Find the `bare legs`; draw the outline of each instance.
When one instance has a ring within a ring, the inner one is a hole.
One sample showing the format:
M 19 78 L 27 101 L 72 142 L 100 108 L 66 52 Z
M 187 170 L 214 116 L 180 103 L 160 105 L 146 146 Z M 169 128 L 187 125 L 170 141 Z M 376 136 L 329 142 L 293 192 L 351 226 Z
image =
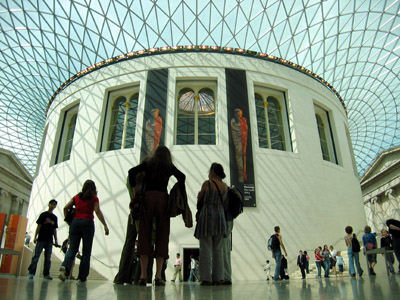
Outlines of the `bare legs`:
M 147 269 L 148 259 L 148 255 L 141 255 L 140 258 L 141 270 L 141 274 L 140 278 L 146 280 L 147 278 Z M 162 267 L 164 260 L 164 258 L 162 257 L 157 257 L 156 260 L 156 273 L 155 278 L 157 279 L 161 279 L 161 275 Z

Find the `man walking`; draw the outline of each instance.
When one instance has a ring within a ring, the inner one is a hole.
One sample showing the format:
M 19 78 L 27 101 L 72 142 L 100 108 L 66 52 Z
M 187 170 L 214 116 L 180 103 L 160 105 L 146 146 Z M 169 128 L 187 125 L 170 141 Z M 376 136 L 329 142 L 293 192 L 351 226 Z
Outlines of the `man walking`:
M 297 260 L 297 264 L 299 267 L 301 271 L 302 277 L 302 279 L 305 279 L 306 277 L 305 272 L 305 268 L 307 261 L 306 256 L 304 255 L 302 250 L 300 250 L 299 253 Z
M 275 235 L 274 240 L 277 241 L 273 243 L 274 245 L 272 250 L 273 258 L 275 259 L 276 263 L 275 271 L 273 279 L 276 281 L 280 279 L 279 277 L 282 256 L 281 247 L 284 251 L 287 257 L 287 253 L 280 234 L 280 228 L 279 226 L 275 226 L 274 230 L 275 232 L 274 237 Z
M 175 282 L 177 276 L 179 273 L 179 281 L 182 282 L 182 271 L 181 273 L 182 267 L 182 259 L 180 257 L 180 253 L 177 253 L 176 255 L 176 259 L 174 267 L 175 268 L 173 277 L 174 278 L 170 281 Z
M 189 282 L 194 281 L 198 281 L 198 279 L 196 273 L 196 268 L 197 262 L 194 257 L 193 255 L 190 255 L 191 262 L 190 265 L 190 274 L 188 280 Z
M 47 211 L 41 213 L 36 223 L 38 224 L 34 235 L 35 251 L 30 266 L 28 267 L 29 273 L 28 278 L 33 279 L 36 272 L 37 264 L 43 249 L 45 250 L 45 254 L 43 274 L 44 278 L 50 280 L 54 279 L 50 276 L 51 258 L 53 242 L 53 235 L 54 237 L 54 244 L 58 246 L 56 229 L 58 228 L 57 217 L 53 213 L 53 212 L 57 205 L 57 201 L 53 199 L 49 201 L 49 202 Z

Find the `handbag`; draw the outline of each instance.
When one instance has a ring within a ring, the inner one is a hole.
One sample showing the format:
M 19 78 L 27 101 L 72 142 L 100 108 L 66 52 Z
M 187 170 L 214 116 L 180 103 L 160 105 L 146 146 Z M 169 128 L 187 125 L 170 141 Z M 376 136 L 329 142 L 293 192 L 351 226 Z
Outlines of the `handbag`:
M 74 206 L 72 206 L 72 207 L 68 209 L 67 214 L 65 217 L 64 221 L 69 225 L 70 225 L 75 216 L 76 210 Z
M 75 216 L 76 211 L 75 204 L 75 197 L 72 199 L 74 199 L 74 203 L 73 203 L 72 207 L 69 208 L 65 217 L 64 221 L 69 225 L 70 225 Z
M 144 195 L 145 185 L 139 190 L 141 191 L 137 191 L 133 197 L 132 202 L 131 200 L 130 205 L 133 221 L 139 220 L 140 217 L 144 211 Z

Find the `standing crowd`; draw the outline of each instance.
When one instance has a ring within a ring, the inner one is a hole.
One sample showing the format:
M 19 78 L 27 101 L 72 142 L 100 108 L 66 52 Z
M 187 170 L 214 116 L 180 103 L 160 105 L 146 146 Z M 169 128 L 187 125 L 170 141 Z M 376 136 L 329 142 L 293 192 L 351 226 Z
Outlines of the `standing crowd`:
M 156 261 L 155 286 L 165 286 L 165 277 L 164 273 L 168 256 L 171 211 L 177 210 L 184 216 L 185 226 L 192 227 L 191 213 L 187 203 L 185 176 L 173 163 L 169 149 L 164 146 L 159 146 L 151 157 L 146 159 L 140 164 L 130 169 L 128 173 L 127 186 L 131 199 L 125 243 L 121 255 L 119 270 L 114 280 L 115 284 L 133 283 L 136 260 L 139 256 L 139 276 L 137 284 L 143 286 L 147 284 L 154 257 Z M 208 179 L 203 182 L 197 197 L 196 227 L 193 234 L 199 241 L 200 251 L 199 262 L 191 256 L 190 280 L 201 281 L 201 285 L 232 285 L 231 252 L 231 235 L 237 214 L 233 215 L 230 203 L 233 198 L 231 190 L 223 180 L 226 176 L 222 164 L 212 162 L 208 174 Z M 65 218 L 73 212 L 69 229 L 69 246 L 62 264 L 58 278 L 63 281 L 70 277 L 76 255 L 82 240 L 82 252 L 78 280 L 85 283 L 89 274 L 91 253 L 95 230 L 94 225 L 94 212 L 103 225 L 105 236 L 110 232 L 100 207 L 95 183 L 91 180 L 86 180 L 81 191 L 66 204 L 63 210 Z M 49 209 L 40 215 L 34 238 L 36 244 L 35 253 L 29 268 L 29 278 L 33 278 L 42 249 L 45 249 L 45 265 L 43 274 L 46 279 L 52 279 L 49 273 L 51 263 L 50 259 L 53 243 L 58 246 L 56 230 L 58 227 L 57 218 L 53 213 L 58 203 L 54 199 L 49 202 Z M 343 256 L 332 247 L 325 245 L 314 250 L 315 260 L 319 278 L 324 268 L 324 277 L 328 279 L 331 268 L 336 276 L 336 263 L 339 269 L 339 274 L 343 273 Z M 280 227 L 276 226 L 268 244 L 276 263 L 275 270 L 272 279 L 276 281 L 288 278 L 286 251 L 280 231 Z M 349 261 L 349 273 L 353 277 L 364 274 L 359 262 L 360 245 L 351 226 L 347 226 L 345 240 Z M 400 263 L 400 220 L 387 220 L 388 230 L 382 229 L 381 247 L 393 248 Z M 362 239 L 364 250 L 377 249 L 376 235 L 371 232 L 371 228 L 366 225 Z M 297 262 L 304 279 L 309 272 L 309 257 L 306 251 L 299 251 Z M 182 261 L 178 253 L 174 267 L 173 282 L 178 275 L 181 282 Z M 375 275 L 376 254 L 368 254 L 369 274 Z M 388 268 L 394 274 L 394 257 L 392 253 L 386 253 Z M 175 177 L 177 182 L 169 194 L 167 188 L 171 176 Z M 267 259 L 265 269 L 268 281 L 271 273 L 271 265 Z M 138 245 L 135 252 L 135 240 Z

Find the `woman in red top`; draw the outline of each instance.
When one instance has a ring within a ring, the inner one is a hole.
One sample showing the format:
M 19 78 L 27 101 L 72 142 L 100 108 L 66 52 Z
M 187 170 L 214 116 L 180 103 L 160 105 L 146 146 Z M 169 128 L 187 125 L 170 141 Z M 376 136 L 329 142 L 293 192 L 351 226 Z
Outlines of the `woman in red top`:
M 316 249 L 315 250 L 315 260 L 318 272 L 318 277 L 322 278 L 321 277 L 321 267 L 324 259 L 322 253 L 321 254 L 322 248 L 320 246 Z
M 70 275 L 71 270 L 74 259 L 79 249 L 80 242 L 82 239 L 82 256 L 79 270 L 78 281 L 85 282 L 89 273 L 90 265 L 90 259 L 95 229 L 94 222 L 94 216 L 93 212 L 95 212 L 98 218 L 104 227 L 105 235 L 110 233 L 99 205 L 99 200 L 97 196 L 97 191 L 95 183 L 91 180 L 86 180 L 80 193 L 73 197 L 64 207 L 64 216 L 66 216 L 69 209 L 75 205 L 76 213 L 70 225 L 69 232 L 70 246 L 60 269 L 59 279 L 63 281 Z

